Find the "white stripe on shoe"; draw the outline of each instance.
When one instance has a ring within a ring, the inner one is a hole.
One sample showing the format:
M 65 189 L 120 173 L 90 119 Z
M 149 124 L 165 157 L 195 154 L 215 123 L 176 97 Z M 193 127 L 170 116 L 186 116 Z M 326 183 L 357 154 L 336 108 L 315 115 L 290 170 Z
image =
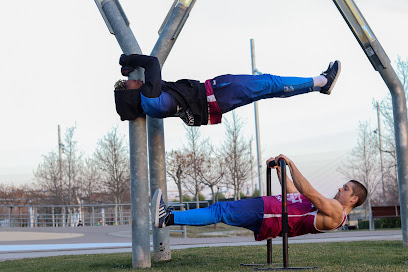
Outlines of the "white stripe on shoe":
M 152 206 L 152 212 L 154 209 L 154 214 L 152 214 L 152 216 L 154 219 L 154 226 L 157 228 L 159 228 L 159 217 L 160 205 L 160 201 L 162 193 L 160 189 L 157 189 L 154 195 L 152 204 L 154 207 Z

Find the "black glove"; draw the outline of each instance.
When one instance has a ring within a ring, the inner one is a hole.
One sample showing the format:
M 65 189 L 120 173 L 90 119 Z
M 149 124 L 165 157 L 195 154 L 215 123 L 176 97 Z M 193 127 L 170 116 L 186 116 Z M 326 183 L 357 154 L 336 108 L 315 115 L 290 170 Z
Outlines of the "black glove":
M 122 66 L 121 69 L 121 74 L 124 76 L 129 76 L 129 74 L 135 70 L 135 68 L 128 66 Z

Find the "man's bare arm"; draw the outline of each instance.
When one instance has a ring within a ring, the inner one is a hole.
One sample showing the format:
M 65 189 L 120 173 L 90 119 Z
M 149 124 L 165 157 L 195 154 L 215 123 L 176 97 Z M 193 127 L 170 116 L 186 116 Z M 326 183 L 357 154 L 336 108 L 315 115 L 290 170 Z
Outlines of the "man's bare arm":
M 321 212 L 325 215 L 336 221 L 342 218 L 343 214 L 342 212 L 343 210 L 341 204 L 337 201 L 333 199 L 326 198 L 315 189 L 313 187 L 310 183 L 300 172 L 297 168 L 295 164 L 290 159 L 283 155 L 280 155 L 274 159 L 277 163 L 281 159 L 285 160 L 290 170 L 294 185 L 300 193 L 310 200 L 315 207 Z

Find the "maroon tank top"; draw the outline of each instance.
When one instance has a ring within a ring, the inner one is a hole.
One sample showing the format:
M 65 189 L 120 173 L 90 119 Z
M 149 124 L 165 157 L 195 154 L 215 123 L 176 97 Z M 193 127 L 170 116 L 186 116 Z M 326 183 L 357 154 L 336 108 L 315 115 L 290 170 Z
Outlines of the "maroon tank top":
M 318 211 L 308 199 L 299 193 L 292 194 L 287 194 L 288 225 L 288 237 L 294 237 L 310 233 L 313 234 L 322 232 L 326 232 L 323 230 L 318 230 L 315 226 L 315 219 Z M 264 206 L 264 215 L 262 225 L 259 233 L 255 233 L 255 239 L 258 241 L 270 238 L 274 238 L 282 235 L 282 199 L 281 194 L 277 196 L 263 196 Z M 347 216 L 343 211 L 343 221 L 335 228 L 333 230 L 340 228 L 344 223 L 347 217 Z

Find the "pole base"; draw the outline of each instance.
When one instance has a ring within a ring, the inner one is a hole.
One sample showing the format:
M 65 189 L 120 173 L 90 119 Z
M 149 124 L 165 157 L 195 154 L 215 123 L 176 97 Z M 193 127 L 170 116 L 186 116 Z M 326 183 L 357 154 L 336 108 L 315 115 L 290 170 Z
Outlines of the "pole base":
M 300 270 L 311 269 L 315 269 L 319 268 L 316 266 L 312 266 L 314 267 L 273 267 L 257 268 L 252 269 L 258 271 L 277 270 Z
M 277 264 L 247 264 L 241 263 L 238 265 L 243 266 L 268 266 L 279 265 Z
M 245 264 L 241 263 L 240 266 L 244 266 L 255 267 L 252 269 L 257 271 L 276 270 L 298 270 L 311 269 L 315 269 L 319 268 L 317 266 L 309 267 L 273 267 L 275 266 L 279 266 L 283 264 Z M 265 267 L 259 268 L 255 266 L 267 266 Z

